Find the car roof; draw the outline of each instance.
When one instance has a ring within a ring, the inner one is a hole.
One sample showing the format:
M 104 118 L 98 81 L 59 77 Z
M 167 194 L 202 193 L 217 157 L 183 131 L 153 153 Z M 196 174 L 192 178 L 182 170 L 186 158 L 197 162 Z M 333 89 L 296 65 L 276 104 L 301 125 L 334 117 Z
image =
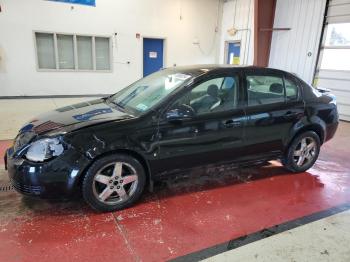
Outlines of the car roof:
M 214 73 L 227 72 L 227 70 L 232 69 L 236 70 L 243 69 L 250 69 L 254 70 L 255 69 L 258 71 L 263 70 L 261 71 L 267 70 L 271 72 L 272 71 L 282 73 L 286 73 L 285 71 L 277 69 L 265 67 L 261 67 L 249 65 L 242 65 L 236 66 L 238 65 L 217 64 L 203 64 L 201 65 L 176 66 L 167 68 L 163 68 L 170 70 L 181 73 L 186 73 L 190 74 L 194 76 L 197 76 L 208 73 Z

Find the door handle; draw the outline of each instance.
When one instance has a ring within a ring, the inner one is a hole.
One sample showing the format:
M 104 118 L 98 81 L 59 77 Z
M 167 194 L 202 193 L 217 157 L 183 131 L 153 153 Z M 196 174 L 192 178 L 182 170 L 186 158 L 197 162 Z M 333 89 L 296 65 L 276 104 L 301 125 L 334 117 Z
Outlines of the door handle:
M 229 128 L 238 127 L 242 125 L 241 121 L 237 120 L 227 120 L 224 125 L 225 125 L 226 128 Z

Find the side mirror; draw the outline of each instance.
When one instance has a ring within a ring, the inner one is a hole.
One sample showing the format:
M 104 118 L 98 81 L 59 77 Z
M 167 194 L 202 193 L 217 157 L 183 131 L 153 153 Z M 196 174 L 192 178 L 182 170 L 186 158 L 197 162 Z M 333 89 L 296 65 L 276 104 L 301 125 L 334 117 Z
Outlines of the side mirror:
M 195 112 L 193 108 L 192 107 L 188 105 L 183 104 L 181 105 L 176 107 L 170 110 L 166 113 L 166 119 L 170 122 L 180 122 L 183 120 L 190 119 L 194 117 L 195 116 Z

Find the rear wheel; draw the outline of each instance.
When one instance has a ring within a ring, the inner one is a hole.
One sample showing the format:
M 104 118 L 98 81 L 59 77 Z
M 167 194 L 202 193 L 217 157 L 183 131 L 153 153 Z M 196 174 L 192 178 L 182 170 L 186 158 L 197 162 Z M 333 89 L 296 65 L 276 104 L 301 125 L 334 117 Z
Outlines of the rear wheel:
M 284 166 L 289 170 L 293 172 L 303 172 L 312 167 L 317 159 L 320 151 L 320 138 L 315 132 L 311 131 L 306 132 L 301 134 L 296 137 L 290 145 L 287 152 L 285 158 L 284 156 L 283 162 Z
M 138 200 L 142 193 L 145 185 L 146 179 L 143 167 L 138 160 L 130 156 L 117 154 L 98 159 L 89 169 L 83 181 L 82 190 L 85 201 L 94 209 L 102 212 L 119 210 L 127 207 L 133 204 Z

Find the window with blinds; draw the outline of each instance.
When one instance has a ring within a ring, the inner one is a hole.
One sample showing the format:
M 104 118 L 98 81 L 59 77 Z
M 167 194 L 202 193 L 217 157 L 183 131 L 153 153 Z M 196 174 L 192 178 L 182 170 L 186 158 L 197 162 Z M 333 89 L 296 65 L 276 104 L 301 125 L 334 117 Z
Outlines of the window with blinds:
M 112 55 L 111 50 L 111 37 L 76 35 L 74 34 L 67 34 L 35 32 L 35 38 L 37 61 L 37 66 L 38 70 L 69 71 L 111 71 L 111 59 Z

